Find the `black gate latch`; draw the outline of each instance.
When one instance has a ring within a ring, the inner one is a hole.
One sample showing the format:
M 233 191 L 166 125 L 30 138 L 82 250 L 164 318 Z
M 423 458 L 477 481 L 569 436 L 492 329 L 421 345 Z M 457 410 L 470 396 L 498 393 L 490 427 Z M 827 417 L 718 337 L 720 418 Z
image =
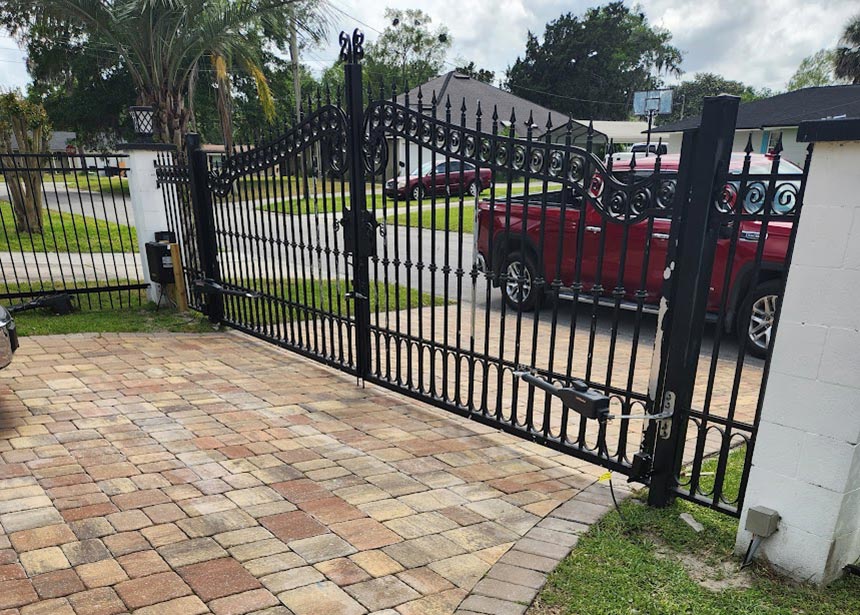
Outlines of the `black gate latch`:
M 193 280 L 193 292 L 205 295 L 225 295 L 242 297 L 256 299 L 262 296 L 261 292 L 229 289 L 214 280 L 207 278 Z
M 344 230 L 344 251 L 361 259 L 376 257 L 377 253 L 376 231 L 380 224 L 371 211 L 364 210 L 358 213 L 360 217 L 359 224 L 359 231 L 363 236 L 355 238 L 353 217 L 357 214 L 354 209 L 350 209 L 345 212 L 340 222 Z
M 573 379 L 571 387 L 559 387 L 529 372 L 521 371 L 512 374 L 516 377 L 520 377 L 525 381 L 559 398 L 565 406 L 570 408 L 587 419 L 596 419 L 602 423 L 610 418 L 609 409 L 610 398 L 602 394 L 595 390 L 590 388 L 586 382 L 578 379 Z

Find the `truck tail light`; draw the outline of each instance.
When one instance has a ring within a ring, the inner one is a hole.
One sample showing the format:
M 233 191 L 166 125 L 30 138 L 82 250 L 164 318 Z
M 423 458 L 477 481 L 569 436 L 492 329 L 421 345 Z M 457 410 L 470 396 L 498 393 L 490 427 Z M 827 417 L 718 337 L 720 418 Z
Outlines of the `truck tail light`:
M 592 178 L 589 187 L 589 195 L 596 198 L 601 195 L 604 185 L 604 179 L 599 173 L 595 173 Z
M 737 188 L 732 183 L 728 183 L 723 186 L 719 199 L 719 206 L 722 211 L 727 213 L 734 211 L 737 201 L 738 195 Z

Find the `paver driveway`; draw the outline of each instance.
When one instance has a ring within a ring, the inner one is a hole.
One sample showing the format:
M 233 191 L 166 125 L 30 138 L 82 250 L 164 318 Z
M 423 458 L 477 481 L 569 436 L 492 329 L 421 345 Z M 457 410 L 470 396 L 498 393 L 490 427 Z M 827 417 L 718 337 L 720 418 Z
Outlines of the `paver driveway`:
M 605 489 L 595 487 L 596 467 L 373 387 L 358 388 L 349 377 L 236 333 L 202 334 L 63 336 L 25 338 L 12 366 L 0 376 L 0 613 L 96 615 L 114 613 L 196 614 L 285 613 L 329 615 L 374 612 L 409 615 L 472 612 L 523 612 L 549 569 L 576 543 L 576 534 L 606 509 Z

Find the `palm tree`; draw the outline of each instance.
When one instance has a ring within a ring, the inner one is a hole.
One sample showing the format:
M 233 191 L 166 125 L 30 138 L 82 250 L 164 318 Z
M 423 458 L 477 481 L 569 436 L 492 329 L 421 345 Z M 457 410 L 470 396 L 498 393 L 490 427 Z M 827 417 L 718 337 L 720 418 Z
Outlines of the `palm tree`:
M 837 48 L 834 64 L 834 72 L 837 77 L 847 80 L 856 85 L 860 84 L 860 14 L 848 22 L 840 41 L 841 46 Z
M 286 33 L 292 5 L 302 0 L 43 0 L 47 11 L 67 19 L 71 15 L 79 21 L 91 38 L 110 44 L 122 58 L 137 88 L 140 103 L 155 107 L 155 130 L 161 141 L 181 146 L 192 116 L 190 97 L 200 70 L 213 70 L 218 87 L 219 111 L 226 139 L 232 141 L 229 114 L 231 96 L 228 72 L 238 66 L 253 76 L 265 116 L 271 120 L 274 115 L 274 103 L 262 69 L 260 39 L 254 32 Z M 212 68 L 204 68 L 207 57 Z

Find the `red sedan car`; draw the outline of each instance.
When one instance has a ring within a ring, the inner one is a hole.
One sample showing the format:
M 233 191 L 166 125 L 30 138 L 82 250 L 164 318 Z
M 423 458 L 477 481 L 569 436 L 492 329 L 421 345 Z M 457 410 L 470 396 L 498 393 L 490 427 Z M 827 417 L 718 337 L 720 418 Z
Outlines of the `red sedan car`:
M 488 169 L 482 169 L 477 174 L 475 166 L 467 162 L 452 160 L 439 163 L 425 162 L 420 169 L 416 168 L 407 176 L 402 176 L 386 181 L 385 192 L 387 196 L 399 199 L 404 198 L 408 195 L 414 200 L 420 200 L 429 195 L 447 194 L 468 194 L 475 196 L 492 185 L 492 172 Z

